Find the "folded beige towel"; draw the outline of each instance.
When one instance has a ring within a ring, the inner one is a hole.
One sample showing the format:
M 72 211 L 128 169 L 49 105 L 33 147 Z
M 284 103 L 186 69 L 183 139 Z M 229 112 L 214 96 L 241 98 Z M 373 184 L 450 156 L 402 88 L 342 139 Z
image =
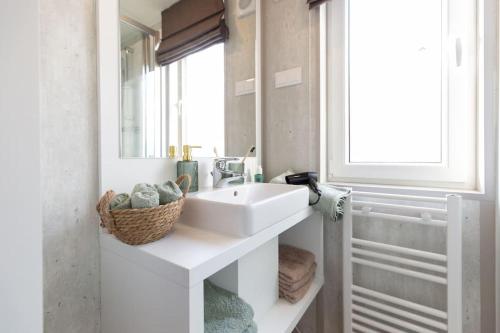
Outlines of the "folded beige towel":
M 314 254 L 308 251 L 287 245 L 279 245 L 279 275 L 280 279 L 290 284 L 302 280 L 310 271 L 315 262 Z
M 309 271 L 301 280 L 294 282 L 290 282 L 285 279 L 282 279 L 280 276 L 279 283 L 279 289 L 284 291 L 285 292 L 294 292 L 306 285 L 315 275 L 317 265 L 315 262 Z
M 295 291 L 291 292 L 285 291 L 280 288 L 279 293 L 280 297 L 283 298 L 289 302 L 293 304 L 294 304 L 301 300 L 305 295 L 309 289 L 311 285 L 314 278 L 312 276 L 306 283 L 305 285 Z

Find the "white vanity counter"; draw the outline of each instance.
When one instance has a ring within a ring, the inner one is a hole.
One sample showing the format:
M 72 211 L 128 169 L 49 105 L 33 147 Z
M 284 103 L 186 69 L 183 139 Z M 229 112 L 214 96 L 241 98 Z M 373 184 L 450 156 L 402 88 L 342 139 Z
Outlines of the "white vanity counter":
M 292 216 L 248 238 L 239 238 L 192 227 L 178 222 L 171 233 L 159 241 L 139 246 L 131 246 L 123 243 L 110 234 L 101 233 L 101 247 L 118 255 L 124 256 L 157 274 L 173 281 L 182 286 L 189 287 L 197 284 L 226 266 L 284 232 L 298 223 L 311 216 L 314 212 L 311 208 L 307 208 Z
M 161 240 L 146 245 L 132 246 L 122 243 L 110 234 L 101 233 L 102 309 L 102 333 L 108 333 L 171 333 L 203 333 L 203 317 L 204 310 L 203 281 L 209 279 L 224 288 L 236 293 L 253 307 L 259 332 L 280 333 L 291 332 L 323 285 L 323 217 L 307 207 L 248 237 L 239 237 L 217 233 L 177 222 L 171 233 Z M 313 284 L 304 298 L 294 305 L 278 298 L 278 246 L 281 242 L 309 250 L 316 255 L 317 273 Z

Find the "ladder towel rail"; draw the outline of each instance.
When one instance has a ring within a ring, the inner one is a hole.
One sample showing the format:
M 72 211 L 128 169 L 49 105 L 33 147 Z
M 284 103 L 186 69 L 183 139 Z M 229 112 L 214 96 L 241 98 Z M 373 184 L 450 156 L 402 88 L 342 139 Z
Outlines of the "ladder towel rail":
M 416 322 L 419 322 L 432 327 L 443 330 L 447 330 L 447 326 L 446 324 L 433 319 L 427 318 L 423 316 L 418 315 L 405 310 L 402 310 L 393 306 L 388 305 L 375 301 L 366 298 L 361 296 L 353 295 L 352 297 L 354 302 L 361 303 L 383 311 L 388 312 L 401 317 L 405 317 Z
M 440 273 L 447 273 L 447 268 L 444 266 L 437 265 L 419 261 L 395 256 L 356 248 L 352 248 L 352 254 L 367 257 L 369 257 L 386 261 L 413 267 L 435 272 Z
M 399 332 L 403 329 L 424 333 L 433 332 L 441 332 L 462 333 L 462 197 L 455 195 L 449 195 L 444 198 L 411 196 L 382 193 L 354 192 L 353 196 L 357 199 L 348 198 L 345 209 L 343 233 L 344 305 L 344 332 Z M 446 254 L 438 253 L 378 242 L 353 237 L 352 216 L 362 216 L 368 224 L 372 218 L 402 222 L 412 222 L 424 225 L 430 228 L 446 228 Z M 445 286 L 447 290 L 447 311 L 437 309 L 353 284 L 353 265 L 360 265 L 404 275 Z M 387 203 L 387 200 L 404 201 L 405 204 Z M 419 203 L 430 203 L 434 207 L 423 207 Z M 420 213 L 422 217 L 409 216 L 404 213 L 414 215 Z M 444 208 L 434 208 L 438 203 Z M 386 202 L 376 202 L 383 198 Z M 395 213 L 387 214 L 388 210 Z M 353 211 L 352 206 L 358 207 Z
M 354 200 L 352 203 L 353 206 L 371 207 L 378 208 L 392 209 L 401 211 L 414 212 L 420 213 L 425 212 L 433 214 L 438 214 L 443 215 L 447 214 L 447 210 L 445 209 L 428 207 L 424 207 L 404 205 L 395 204 L 381 203 Z
M 396 297 L 391 296 L 365 288 L 359 286 L 353 285 L 352 290 L 357 293 L 365 295 L 382 300 L 386 302 L 395 304 L 412 310 L 418 312 L 423 313 L 428 315 L 446 320 L 448 317 L 446 312 L 412 302 Z
M 399 215 L 368 211 L 364 212 L 361 210 L 353 210 L 352 213 L 354 216 L 369 217 L 373 217 L 396 221 L 413 223 L 420 224 L 428 225 L 445 227 L 447 224 L 447 222 L 443 220 L 439 220 L 431 219 L 427 220 L 421 217 L 403 216 Z

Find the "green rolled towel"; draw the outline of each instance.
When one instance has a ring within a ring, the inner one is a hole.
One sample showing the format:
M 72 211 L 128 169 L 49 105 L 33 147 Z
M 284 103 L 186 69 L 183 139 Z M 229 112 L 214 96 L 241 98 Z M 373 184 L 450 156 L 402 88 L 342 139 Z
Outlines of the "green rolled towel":
M 258 332 L 258 328 L 255 322 L 252 319 L 252 322 L 250 324 L 243 333 L 256 333 Z
M 146 191 L 132 193 L 131 198 L 131 200 L 132 208 L 136 209 L 147 208 L 151 208 L 159 206 L 159 195 L 157 191 L 148 190 L 144 190 Z
M 121 194 L 115 195 L 110 203 L 110 210 L 113 210 L 128 209 L 132 208 L 131 203 L 131 199 L 128 193 L 122 193 Z
M 207 321 L 205 319 L 204 333 L 223 333 L 221 332 L 228 333 L 257 333 L 257 325 L 252 320 L 250 323 L 246 323 L 239 319 L 229 317 L 229 318 Z
M 332 221 L 337 222 L 344 212 L 343 208 L 345 201 L 351 194 L 349 189 L 338 187 L 328 184 L 318 184 L 318 188 L 322 193 L 320 200 L 315 205 L 311 206 L 316 210 L 327 216 Z M 271 183 L 286 184 L 286 176 L 296 173 L 294 170 L 290 169 L 271 180 Z M 317 201 L 318 195 L 309 188 L 309 201 L 311 204 Z
M 257 327 L 253 320 L 254 312 L 250 305 L 234 294 L 213 284 L 209 281 L 205 279 L 204 288 L 204 297 L 205 333 L 214 333 L 218 332 L 233 333 L 257 333 Z
M 132 194 L 136 192 L 154 191 L 156 191 L 155 185 L 154 187 L 153 185 L 146 183 L 140 183 L 135 185 L 132 191 Z
M 312 205 L 314 209 L 319 211 L 328 217 L 332 221 L 337 222 L 344 212 L 344 206 L 345 200 L 350 196 L 350 190 L 346 188 L 342 188 L 327 184 L 319 184 L 318 187 L 322 193 L 321 197 L 319 201 L 316 205 Z M 316 202 L 318 197 L 317 194 L 310 190 L 310 202 Z
M 183 193 L 179 187 L 175 182 L 171 181 L 168 181 L 164 183 L 159 185 L 155 185 L 156 190 L 159 194 L 159 201 L 160 205 L 164 205 L 178 200 L 182 197 Z

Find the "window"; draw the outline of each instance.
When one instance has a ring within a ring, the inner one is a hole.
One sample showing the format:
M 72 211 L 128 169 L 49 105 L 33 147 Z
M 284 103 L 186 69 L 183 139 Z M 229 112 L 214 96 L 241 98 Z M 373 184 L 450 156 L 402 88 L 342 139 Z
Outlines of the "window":
M 345 181 L 402 185 L 440 186 L 471 189 L 475 187 L 476 164 L 476 89 L 477 83 L 476 4 L 473 0 L 340 0 L 330 3 L 327 10 L 328 23 L 328 116 L 329 156 L 328 176 L 330 181 Z
M 203 146 L 195 152 L 197 156 L 213 156 L 214 146 L 220 152 L 225 152 L 224 109 L 225 84 L 224 57 L 224 44 L 217 44 L 207 49 L 193 54 L 184 59 L 184 74 L 185 78 L 184 82 L 183 105 L 184 122 L 183 131 L 183 142 L 190 144 L 196 144 Z
M 182 144 L 197 145 L 202 145 L 202 149 L 197 149 L 192 153 L 197 156 L 213 156 L 214 146 L 220 153 L 225 151 L 224 93 L 225 89 L 224 62 L 224 44 L 217 44 L 211 47 L 188 56 L 168 66 L 170 122 L 169 144 L 179 146 L 179 152 Z

